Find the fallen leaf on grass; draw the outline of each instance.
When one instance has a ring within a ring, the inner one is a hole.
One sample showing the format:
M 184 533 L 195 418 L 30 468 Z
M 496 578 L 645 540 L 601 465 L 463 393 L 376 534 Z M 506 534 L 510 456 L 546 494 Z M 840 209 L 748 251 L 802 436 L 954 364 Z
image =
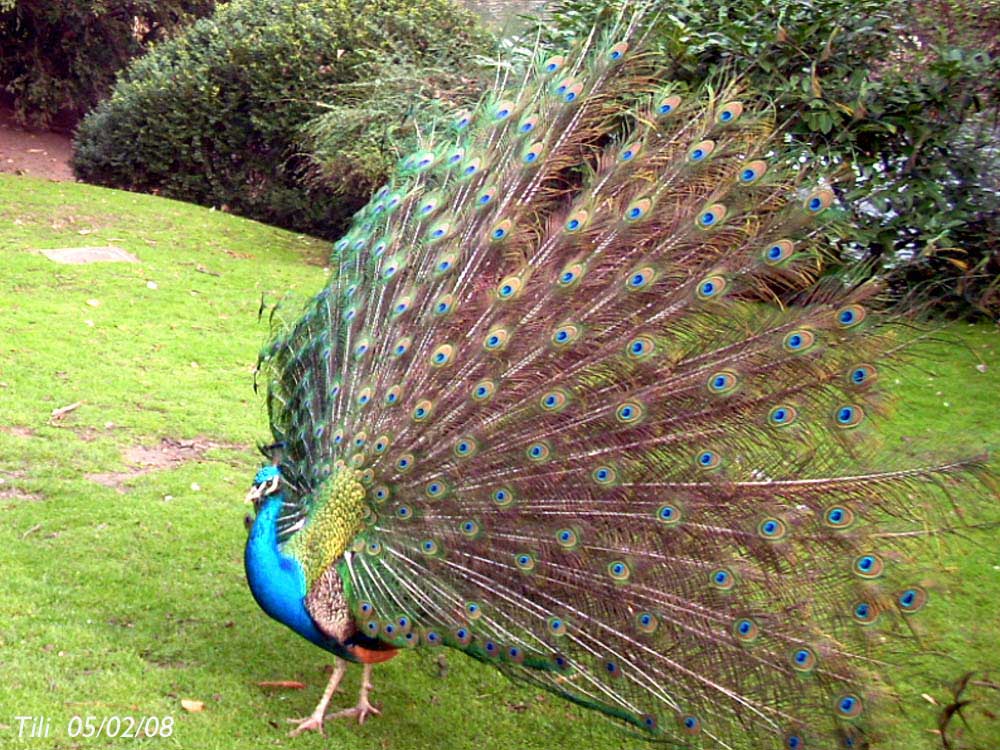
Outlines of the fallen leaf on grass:
M 181 707 L 188 712 L 195 713 L 203 712 L 205 708 L 205 702 L 187 699 L 181 699 Z
M 50 419 L 53 421 L 57 421 L 63 418 L 67 414 L 79 408 L 82 404 L 82 402 L 75 402 L 75 403 L 56 409 L 51 412 Z
M 305 689 L 307 686 L 302 682 L 286 680 L 280 681 L 260 681 L 255 684 L 258 686 L 264 688 L 291 689 L 298 690 Z

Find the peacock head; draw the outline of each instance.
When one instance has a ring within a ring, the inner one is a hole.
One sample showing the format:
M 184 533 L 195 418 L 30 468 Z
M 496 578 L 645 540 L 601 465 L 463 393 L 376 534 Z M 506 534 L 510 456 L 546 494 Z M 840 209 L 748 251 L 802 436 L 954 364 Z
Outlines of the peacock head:
M 268 498 L 281 492 L 281 472 L 277 465 L 265 465 L 256 474 L 251 488 L 246 496 L 245 501 L 254 505 L 254 514 L 259 513 L 261 507 Z M 245 519 L 245 524 L 248 529 L 252 526 L 254 518 L 248 514 Z

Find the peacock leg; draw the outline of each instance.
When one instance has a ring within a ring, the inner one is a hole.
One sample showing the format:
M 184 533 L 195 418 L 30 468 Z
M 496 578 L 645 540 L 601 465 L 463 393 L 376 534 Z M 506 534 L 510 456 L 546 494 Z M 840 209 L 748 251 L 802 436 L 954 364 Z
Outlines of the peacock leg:
M 364 666 L 358 701 L 355 707 L 343 710 L 327 715 L 326 719 L 346 718 L 357 717 L 359 724 L 363 724 L 366 718 L 371 715 L 379 715 L 381 711 L 371 704 L 368 698 L 370 692 L 374 687 L 371 679 L 373 664 L 367 663 Z
M 312 714 L 308 717 L 297 719 L 287 719 L 288 722 L 299 725 L 289 733 L 289 737 L 295 737 L 306 731 L 316 731 L 323 735 L 324 714 L 332 697 L 347 670 L 347 662 L 337 658 L 333 672 L 324 693 Z

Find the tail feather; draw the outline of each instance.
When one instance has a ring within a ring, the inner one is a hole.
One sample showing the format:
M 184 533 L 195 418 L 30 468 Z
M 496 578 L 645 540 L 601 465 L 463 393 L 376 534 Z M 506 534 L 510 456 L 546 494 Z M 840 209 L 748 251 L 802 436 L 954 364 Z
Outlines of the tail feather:
M 531 76 L 490 96 L 401 164 L 398 176 L 376 194 L 335 249 L 331 281 L 295 324 L 282 327 L 262 354 L 274 437 L 288 444 L 283 469 L 294 490 L 282 527 L 294 534 L 322 495 L 315 490 L 333 473 L 353 467 L 367 487 L 368 518 L 346 558 L 353 612 L 364 632 L 398 645 L 447 645 L 664 740 L 728 746 L 860 747 L 881 694 L 878 656 L 905 635 L 928 590 L 908 576 L 902 541 L 926 522 L 912 498 L 947 496 L 947 479 L 977 469 L 974 461 L 924 468 L 867 468 L 878 439 L 873 426 L 885 412 L 877 381 L 899 353 L 906 332 L 876 310 L 877 285 L 816 284 L 822 252 L 817 222 L 835 200 L 829 188 L 804 189 L 808 174 L 775 132 L 772 110 L 734 84 L 692 95 L 664 84 L 628 19 L 565 56 L 539 56 Z

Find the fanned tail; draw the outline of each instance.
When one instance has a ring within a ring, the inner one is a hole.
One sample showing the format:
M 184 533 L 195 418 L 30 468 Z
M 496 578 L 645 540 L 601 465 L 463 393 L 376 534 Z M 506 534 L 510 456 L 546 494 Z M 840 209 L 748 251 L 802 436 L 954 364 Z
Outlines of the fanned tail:
M 335 249 L 333 277 L 296 324 L 283 328 L 262 355 L 273 431 L 287 445 L 283 472 L 293 488 L 281 531 L 286 539 L 306 522 L 320 484 L 339 470 L 356 469 L 367 489 L 365 526 L 345 557 L 352 610 L 364 633 L 401 646 L 450 646 L 666 741 L 718 747 L 862 747 L 882 692 L 877 656 L 899 644 L 929 594 L 904 545 L 907 535 L 927 524 L 927 508 L 948 494 L 950 478 L 977 470 L 977 461 L 922 468 L 867 467 L 884 407 L 877 385 L 905 338 L 875 304 L 877 285 L 816 284 L 822 251 L 816 224 L 835 200 L 829 187 L 805 188 L 803 165 L 777 136 L 769 108 L 734 85 L 691 94 L 662 83 L 653 56 L 642 51 L 629 18 L 565 55 L 545 56 L 522 82 L 490 94 L 475 111 L 459 113 L 376 194 Z

